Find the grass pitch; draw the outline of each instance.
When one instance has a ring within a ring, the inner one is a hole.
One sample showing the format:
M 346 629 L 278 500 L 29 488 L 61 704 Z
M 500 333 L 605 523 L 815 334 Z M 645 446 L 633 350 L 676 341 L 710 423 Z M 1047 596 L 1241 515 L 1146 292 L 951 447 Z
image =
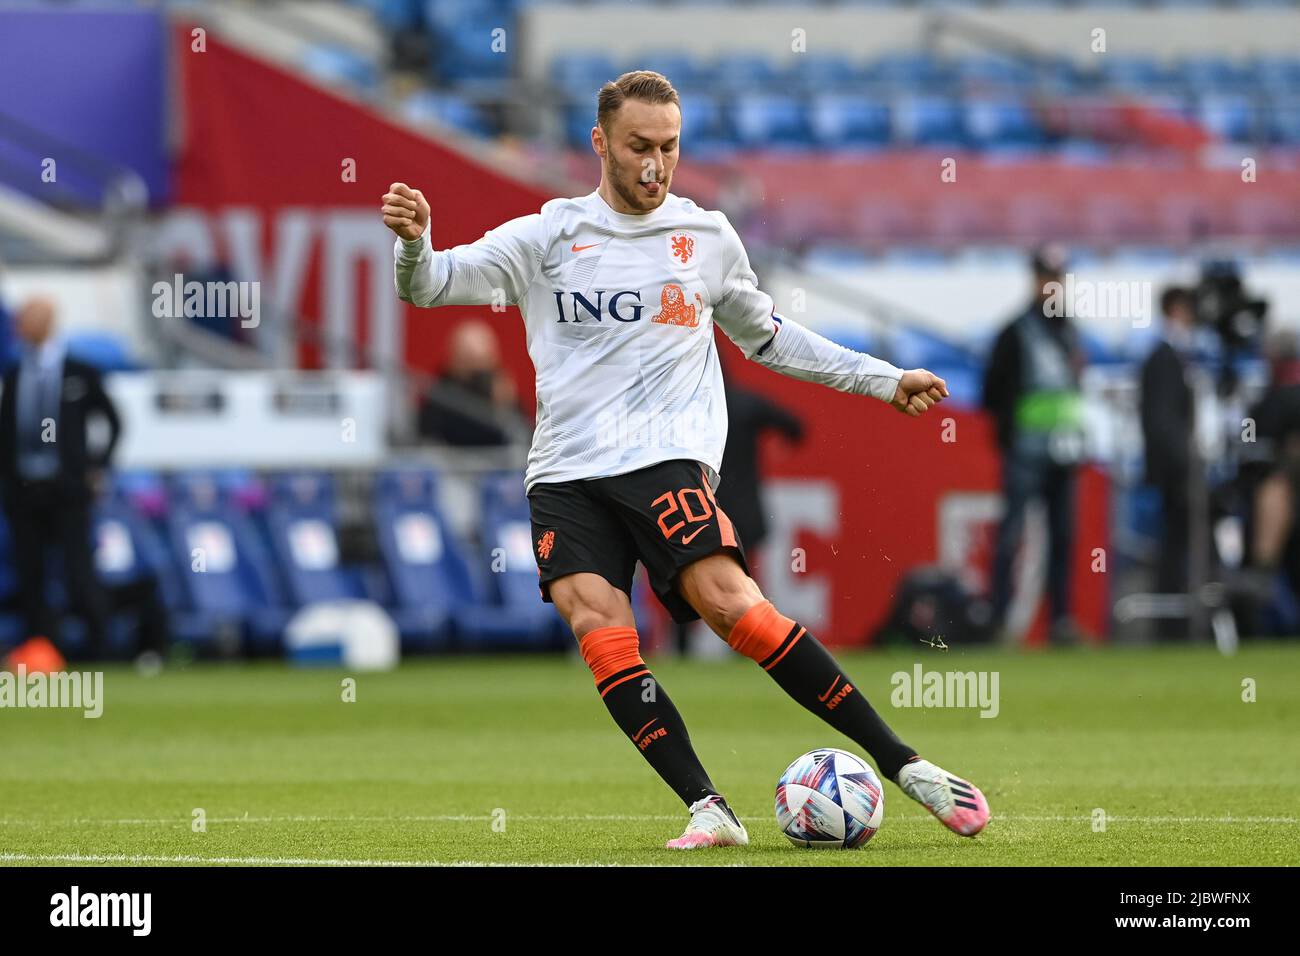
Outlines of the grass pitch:
M 989 799 L 994 820 L 974 841 L 953 836 L 887 782 L 884 827 L 864 849 L 851 852 L 812 852 L 790 846 L 773 823 L 775 779 L 794 756 L 820 745 L 859 749 L 789 700 L 749 661 L 649 662 L 687 720 L 697 752 L 750 831 L 750 847 L 676 854 L 661 847 L 687 820 L 679 803 L 611 722 L 577 658 L 420 659 L 388 674 L 356 674 L 356 702 L 342 701 L 343 670 L 293 670 L 281 665 L 196 665 L 146 680 L 125 667 L 107 671 L 101 719 L 66 710 L 0 709 L 0 864 L 227 863 L 735 864 L 848 866 L 949 865 L 1300 864 L 1300 645 L 1249 645 L 1233 659 L 1200 649 L 1070 651 L 1015 654 L 929 650 L 842 655 L 847 672 L 907 741 L 938 763 L 979 783 Z M 999 716 L 982 719 L 976 709 L 895 709 L 889 677 L 919 662 L 928 670 L 998 671 Z M 1256 702 L 1242 701 L 1245 678 L 1256 681 Z M 1095 811 L 1105 811 L 1105 830 L 1095 829 Z

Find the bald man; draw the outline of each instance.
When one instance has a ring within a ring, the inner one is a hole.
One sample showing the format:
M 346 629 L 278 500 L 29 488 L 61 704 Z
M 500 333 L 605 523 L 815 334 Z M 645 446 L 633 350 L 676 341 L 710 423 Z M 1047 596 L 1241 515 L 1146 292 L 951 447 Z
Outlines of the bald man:
M 421 435 L 459 446 L 497 446 L 522 438 L 526 429 L 517 402 L 513 383 L 501 366 L 498 342 L 492 328 L 480 319 L 465 320 L 455 328 L 449 339 L 448 359 L 444 372 L 431 386 L 423 398 L 420 414 Z
M 119 418 L 94 367 L 67 356 L 62 340 L 54 334 L 56 306 L 47 298 L 33 298 L 22 305 L 14 319 L 20 359 L 4 374 L 0 405 L 0 495 L 10 528 L 28 637 L 43 636 L 59 644 L 58 621 L 47 602 L 45 573 L 47 548 L 61 546 L 69 601 L 87 624 L 87 657 L 102 656 L 109 607 L 94 570 L 91 511 L 98 475 L 108 464 L 120 432 Z M 109 424 L 110 438 L 103 452 L 93 453 L 87 443 L 87 421 L 98 414 Z

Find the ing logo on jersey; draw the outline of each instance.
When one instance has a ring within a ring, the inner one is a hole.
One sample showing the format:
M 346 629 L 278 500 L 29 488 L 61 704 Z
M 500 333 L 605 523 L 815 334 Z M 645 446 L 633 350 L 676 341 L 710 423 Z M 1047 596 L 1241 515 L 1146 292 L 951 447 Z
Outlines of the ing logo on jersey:
M 697 327 L 704 308 L 701 296 L 698 292 L 694 294 L 696 305 L 688 305 L 685 300 L 685 294 L 681 286 L 674 284 L 669 284 L 663 287 L 661 294 L 660 311 L 652 317 L 652 322 L 693 328 Z
M 670 256 L 683 265 L 687 264 L 693 256 L 695 245 L 695 239 L 690 233 L 678 232 L 670 235 L 669 240 Z
M 539 559 L 544 561 L 548 559 L 553 550 L 555 534 L 553 530 L 547 530 L 537 542 L 537 551 Z

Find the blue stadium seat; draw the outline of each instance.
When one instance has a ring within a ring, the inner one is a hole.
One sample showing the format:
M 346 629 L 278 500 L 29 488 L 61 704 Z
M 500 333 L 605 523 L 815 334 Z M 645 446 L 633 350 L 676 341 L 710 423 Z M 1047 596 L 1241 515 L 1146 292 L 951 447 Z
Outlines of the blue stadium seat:
M 1104 84 L 1111 89 L 1129 92 L 1160 92 L 1172 90 L 1179 83 L 1179 76 L 1155 58 L 1108 53 L 1100 59 L 1100 73 Z
M 700 93 L 685 98 L 682 103 L 682 129 L 683 149 L 694 155 L 722 150 L 732 145 L 733 141 L 729 136 L 725 117 L 717 99 L 706 94 Z
M 577 149 L 590 149 L 590 141 L 591 131 L 595 123 L 595 103 L 594 98 L 591 104 L 572 105 L 564 109 L 564 131 L 566 143 L 571 147 Z
M 975 143 L 986 148 L 1037 146 L 1044 144 L 1047 137 L 1029 105 L 1024 100 L 1004 98 L 977 98 L 965 102 L 965 125 Z
M 1300 96 L 1300 57 L 1284 56 L 1259 57 L 1253 65 L 1253 71 L 1258 83 L 1265 92 L 1274 96 Z
M 446 648 L 452 640 L 453 610 L 470 599 L 474 587 L 456 539 L 445 522 L 437 500 L 435 476 L 422 468 L 385 471 L 377 475 L 372 491 L 372 513 L 380 554 L 390 581 L 393 596 L 390 611 L 401 633 L 404 650 L 428 650 Z
M 174 475 L 169 486 L 170 503 L 166 523 L 172 551 L 185 588 L 186 610 L 173 618 L 173 628 L 196 644 L 210 645 L 227 632 L 236 632 L 246 641 L 246 649 L 256 654 L 278 651 L 281 632 L 290 615 L 267 549 L 249 516 L 232 502 L 231 496 L 214 473 L 193 472 Z
M 958 81 L 965 86 L 983 89 L 1010 89 L 1027 87 L 1035 81 L 1035 72 L 1033 67 L 1021 61 L 1003 57 L 985 56 L 974 56 L 959 59 L 954 67 Z
M 743 94 L 736 97 L 731 113 L 732 121 L 739 142 L 748 146 L 767 148 L 798 148 L 812 145 L 812 134 L 808 124 L 808 115 L 803 103 L 793 95 Z
M 542 601 L 538 585 L 538 572 L 522 473 L 506 472 L 484 479 L 481 500 L 482 565 L 489 572 L 480 576 L 485 586 L 480 589 L 480 601 L 462 606 L 456 611 L 457 632 L 463 646 L 470 648 L 557 649 L 567 643 L 567 629 L 552 606 Z
M 918 94 L 937 91 L 951 85 L 953 76 L 951 65 L 923 52 L 900 52 L 886 55 L 877 59 L 868 69 L 868 76 L 874 82 L 893 92 Z
M 738 53 L 721 56 L 715 61 L 713 70 L 719 90 L 740 94 L 755 94 L 774 89 L 781 77 L 781 70 L 772 58 L 761 54 Z
M 308 47 L 302 55 L 300 65 L 310 76 L 327 83 L 339 83 L 365 91 L 373 91 L 379 86 L 380 70 L 376 64 L 348 48 L 321 44 Z
M 272 550 L 283 573 L 292 603 L 301 607 L 317 602 L 363 598 L 367 596 L 359 572 L 344 565 L 341 561 L 337 531 L 334 481 L 329 475 L 318 472 L 298 472 L 277 476 L 272 483 L 272 502 L 267 514 Z
M 967 136 L 963 123 L 960 104 L 947 97 L 939 96 L 919 96 L 915 97 L 905 97 L 895 102 L 893 110 L 895 138 L 916 146 L 961 146 L 967 144 Z
M 130 355 L 128 345 L 120 336 L 107 332 L 82 330 L 68 335 L 66 341 L 68 354 L 105 372 L 116 371 L 133 371 L 142 367 Z
M 433 122 L 456 128 L 471 134 L 484 137 L 493 135 L 494 129 L 477 106 L 458 96 L 424 89 L 415 92 L 402 103 L 402 112 L 414 122 Z
M 623 66 L 625 70 L 643 69 L 662 73 L 683 95 L 710 89 L 716 78 L 713 67 L 697 57 L 672 50 L 659 50 L 634 57 Z M 611 74 L 605 79 L 614 79 L 619 74 Z
M 603 83 L 618 76 L 620 72 L 612 58 L 600 53 L 574 52 L 559 55 L 551 64 L 551 81 L 567 96 L 580 100 L 589 114 L 594 114 L 597 93 Z
M 891 136 L 891 120 L 889 107 L 886 103 L 852 95 L 836 94 L 826 94 L 814 97 L 810 109 L 810 121 L 814 137 L 819 144 L 829 147 L 882 147 L 888 144 Z
M 1263 117 L 1255 111 L 1253 98 L 1244 95 L 1222 94 L 1205 95 L 1200 100 L 1197 116 L 1202 126 L 1217 138 L 1225 141 L 1238 143 L 1264 138 L 1267 132 L 1263 124 L 1256 121 Z
M 425 15 L 423 0 L 362 0 L 362 4 L 371 10 L 384 28 L 391 31 L 409 30 L 423 24 Z
M 1202 57 L 1186 57 L 1179 63 L 1178 74 L 1189 89 L 1198 93 L 1238 93 L 1251 90 L 1256 84 L 1252 66 L 1234 61 L 1225 57 Z
M 430 37 L 430 62 L 436 76 L 448 82 L 483 84 L 492 81 L 500 82 L 508 79 L 512 60 L 510 55 L 509 34 L 500 34 L 496 31 L 507 30 L 512 22 L 511 18 L 489 8 L 483 10 L 468 9 L 456 18 L 454 27 L 438 28 Z M 503 51 L 498 47 L 498 38 L 504 39 L 507 44 Z
M 866 71 L 847 57 L 832 55 L 805 54 L 796 57 L 789 71 L 789 78 L 792 84 L 805 94 L 814 95 L 839 93 L 862 88 L 866 81 Z
M 1293 100 L 1287 103 L 1276 106 L 1272 112 L 1272 137 L 1274 141 L 1287 145 L 1300 145 L 1300 102 Z

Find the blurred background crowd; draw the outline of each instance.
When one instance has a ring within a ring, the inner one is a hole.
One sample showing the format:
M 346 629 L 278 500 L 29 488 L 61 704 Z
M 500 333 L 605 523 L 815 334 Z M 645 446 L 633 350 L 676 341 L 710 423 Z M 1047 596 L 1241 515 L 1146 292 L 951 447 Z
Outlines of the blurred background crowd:
M 752 367 L 723 342 L 731 426 L 719 498 L 738 526 L 768 595 L 832 643 L 1214 641 L 1227 652 L 1249 636 L 1300 635 L 1300 6 L 1290 0 L 758 1 L 728 4 L 689 0 L 349 0 L 149 3 L 0 2 L 0 652 L 43 638 L 71 657 L 311 656 L 310 629 L 322 610 L 363 606 L 382 612 L 407 652 L 565 649 L 572 642 L 538 594 L 521 474 L 533 416 L 531 369 L 514 309 L 411 310 L 396 299 L 378 197 L 394 179 L 418 185 L 432 201 L 435 245 L 464 243 L 555 196 L 589 193 L 600 172 L 588 142 L 598 86 L 629 68 L 661 70 L 683 96 L 683 154 L 673 191 L 729 214 L 777 307 L 843 344 L 946 377 L 953 398 L 923 423 Z M 721 644 L 672 624 L 640 593 L 634 606 L 647 641 L 705 653 Z

